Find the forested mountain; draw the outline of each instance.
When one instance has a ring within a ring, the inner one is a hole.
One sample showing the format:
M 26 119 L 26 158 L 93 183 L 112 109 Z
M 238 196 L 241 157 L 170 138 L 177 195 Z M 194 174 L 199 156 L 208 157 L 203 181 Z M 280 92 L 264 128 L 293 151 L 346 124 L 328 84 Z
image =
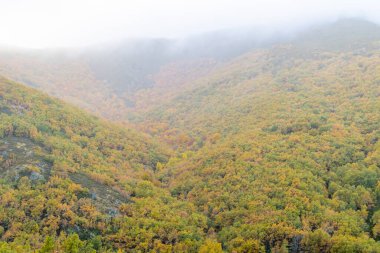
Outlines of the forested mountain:
M 157 166 L 167 161 L 169 153 L 162 147 L 135 131 L 101 121 L 77 109 L 5 79 L 1 79 L 0 86 L 0 132 L 1 168 L 0 201 L 0 235 L 2 239 L 0 246 L 0 252 L 35 252 L 36 248 L 43 252 L 96 252 L 114 251 L 118 248 L 136 251 L 147 251 L 171 246 L 182 251 L 195 250 L 203 242 L 206 217 L 196 212 L 193 204 L 179 200 L 161 187 L 161 183 L 153 176 Z
M 76 104 L 104 116 L 122 121 L 112 123 L 95 117 L 70 105 L 4 78 L 0 82 L 0 165 L 2 178 L 0 192 L 0 252 L 117 252 L 262 252 L 380 252 L 380 27 L 362 20 L 344 20 L 336 23 L 315 27 L 291 37 L 278 37 L 254 43 L 251 36 L 243 42 L 225 41 L 210 51 L 202 48 L 212 48 L 208 42 L 218 40 L 195 38 L 196 42 L 186 50 L 173 51 L 172 41 L 156 40 L 145 44 L 138 42 L 129 48 L 115 47 L 109 51 L 88 52 L 71 58 L 67 55 L 31 56 L 25 66 L 25 55 L 8 54 L 1 61 L 0 72 L 7 76 L 28 83 L 34 75 L 40 79 L 35 88 L 50 87 L 47 92 L 70 101 L 78 99 Z M 64 85 L 62 76 L 46 74 L 64 72 L 73 78 Z M 82 95 L 94 90 L 98 95 Z M 73 94 L 69 100 L 63 94 Z M 47 61 L 53 62 L 44 70 Z
M 288 249 L 292 252 L 378 252 L 377 236 L 379 203 L 378 188 L 379 173 L 380 101 L 379 67 L 380 59 L 378 27 L 363 22 L 336 23 L 339 30 L 329 27 L 323 29 L 331 40 L 318 40 L 320 31 L 313 37 L 309 34 L 302 34 L 303 41 L 278 45 L 270 48 L 257 50 L 242 56 L 219 68 L 205 77 L 189 83 L 186 88 L 174 91 L 156 106 L 132 119 L 142 123 L 148 132 L 161 138 L 182 152 L 182 157 L 171 158 L 159 175 L 174 196 L 193 203 L 208 217 L 212 226 L 212 232 L 229 253 L 240 247 L 248 249 L 247 242 L 263 246 L 275 252 Z M 336 38 L 332 37 L 336 31 L 340 31 Z M 369 35 L 368 29 L 376 33 Z M 340 34 L 347 34 L 348 39 Z

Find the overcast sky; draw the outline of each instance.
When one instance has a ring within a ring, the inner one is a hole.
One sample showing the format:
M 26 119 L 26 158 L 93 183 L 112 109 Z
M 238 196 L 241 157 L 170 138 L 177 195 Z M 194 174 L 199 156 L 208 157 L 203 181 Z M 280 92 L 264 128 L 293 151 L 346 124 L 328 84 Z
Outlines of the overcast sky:
M 341 17 L 364 17 L 370 20 L 379 21 L 380 1 L 375 0 L 255 0 L 0 0 L 0 44 L 7 45 L 32 48 L 81 46 L 132 37 L 180 37 L 212 30 L 243 26 L 263 26 L 284 29 L 292 29 L 317 22 L 328 21 Z

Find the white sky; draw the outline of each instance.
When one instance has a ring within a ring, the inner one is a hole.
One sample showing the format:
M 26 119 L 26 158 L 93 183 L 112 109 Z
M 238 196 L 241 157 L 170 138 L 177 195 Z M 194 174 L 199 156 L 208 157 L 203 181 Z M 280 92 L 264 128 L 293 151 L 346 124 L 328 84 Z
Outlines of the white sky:
M 249 0 L 0 0 L 0 44 L 13 46 L 34 48 L 83 46 L 113 40 L 130 37 L 180 37 L 196 33 L 240 26 L 261 25 L 280 28 L 293 28 L 307 24 L 343 17 L 363 17 L 375 21 L 380 21 L 380 0 Z

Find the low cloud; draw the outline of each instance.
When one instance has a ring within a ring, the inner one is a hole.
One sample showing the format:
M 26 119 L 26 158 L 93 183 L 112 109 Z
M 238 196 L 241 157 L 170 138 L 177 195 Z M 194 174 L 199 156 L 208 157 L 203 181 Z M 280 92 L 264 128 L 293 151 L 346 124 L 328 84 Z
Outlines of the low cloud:
M 346 0 L 328 0 L 312 1 L 290 0 L 169 0 L 133 0 L 129 1 L 121 0 L 2 0 L 0 12 L 0 44 L 4 45 L 33 48 L 56 47 L 78 47 L 128 38 L 178 38 L 216 30 L 250 26 L 260 27 L 264 29 L 290 32 L 317 23 L 330 22 L 343 17 L 359 17 L 379 23 L 380 4 L 378 1 L 364 0 L 360 1 Z

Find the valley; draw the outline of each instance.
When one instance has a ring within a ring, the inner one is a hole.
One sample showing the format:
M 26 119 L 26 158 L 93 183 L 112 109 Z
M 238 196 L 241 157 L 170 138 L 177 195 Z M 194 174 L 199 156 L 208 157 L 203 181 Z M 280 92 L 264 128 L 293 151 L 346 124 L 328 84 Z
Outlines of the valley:
M 104 50 L 94 49 L 83 52 L 58 51 L 41 53 L 0 51 L 0 180 L 0 252 L 288 252 L 380 252 L 380 27 L 370 22 L 354 19 L 346 19 L 301 32 L 296 37 L 276 36 L 260 42 L 252 35 L 242 40 L 234 33 L 212 34 L 203 38 L 194 37 L 181 46 L 170 40 L 133 41 L 115 45 Z

